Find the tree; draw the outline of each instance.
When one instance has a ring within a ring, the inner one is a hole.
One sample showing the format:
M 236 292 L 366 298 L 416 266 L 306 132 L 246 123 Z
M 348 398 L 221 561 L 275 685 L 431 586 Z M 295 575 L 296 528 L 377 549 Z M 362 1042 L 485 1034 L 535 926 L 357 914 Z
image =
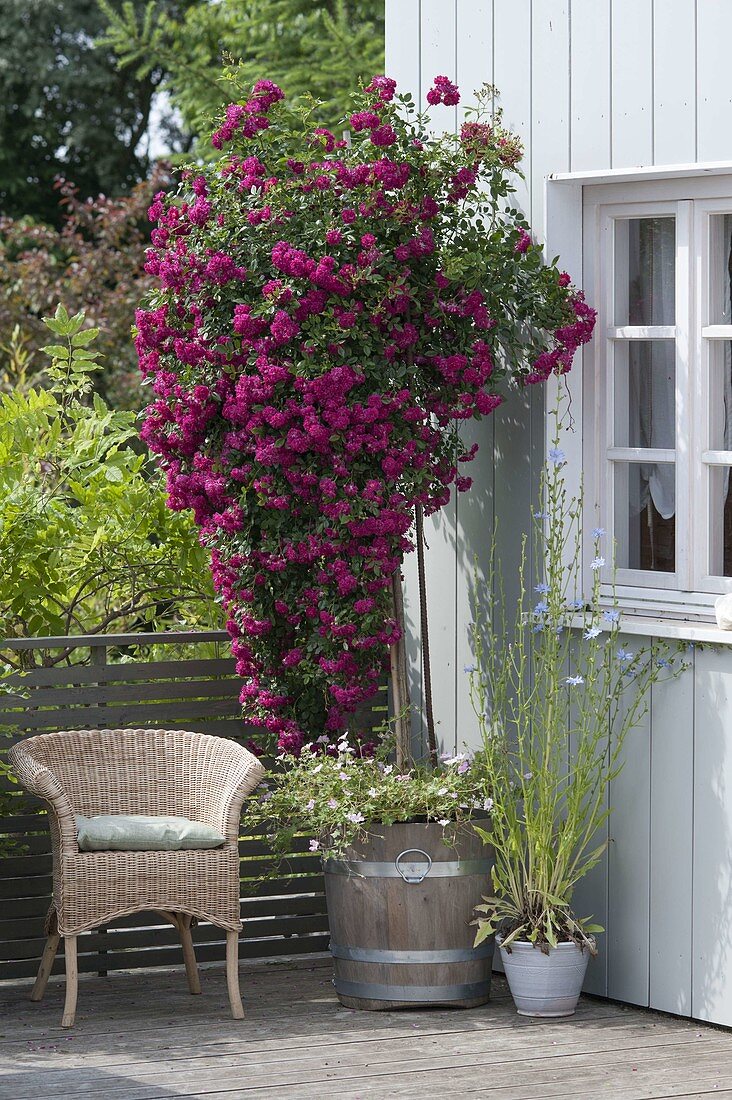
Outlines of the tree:
M 291 99 L 317 86 L 321 102 L 316 109 L 317 122 L 333 126 L 347 109 L 349 93 L 358 80 L 384 69 L 384 0 L 229 0 L 195 4 L 177 18 L 163 0 L 149 0 L 143 14 L 131 3 L 124 4 L 120 13 L 110 0 L 99 0 L 110 24 L 104 42 L 116 52 L 124 69 L 134 66 L 135 75 L 142 80 L 161 70 L 167 71 L 166 85 L 187 126 L 196 134 L 208 134 L 208 122 L 232 97 L 230 83 L 250 84 L 263 75 L 278 82 Z
M 166 509 L 163 481 L 131 444 L 137 435 L 135 414 L 111 410 L 91 389 L 91 377 L 98 367 L 93 346 L 98 331 L 85 327 L 82 312 L 71 318 L 62 306 L 45 322 L 56 342 L 44 350 L 51 359 L 44 385 L 13 389 L 0 396 L 0 623 L 0 638 L 99 633 L 139 628 L 150 629 L 165 623 L 215 625 L 217 614 L 205 558 L 189 518 Z M 0 662 L 0 672 L 19 657 L 6 652 Z M 53 661 L 67 659 L 61 650 Z
M 23 377 L 31 380 L 43 364 L 39 350 L 49 337 L 42 317 L 52 311 L 60 300 L 74 313 L 84 308 L 88 323 L 101 329 L 98 344 L 104 365 L 95 378 L 95 389 L 115 407 L 139 408 L 141 396 L 139 373 L 130 332 L 137 304 L 152 282 L 144 270 L 145 250 L 149 237 L 147 210 L 156 192 L 170 183 L 166 169 L 162 165 L 154 170 L 149 180 L 135 186 L 128 196 L 81 201 L 75 187 L 62 183 L 58 188 L 64 218 L 60 228 L 35 223 L 30 219 L 0 218 L 0 348 L 14 364 L 12 386 L 22 385 Z
M 113 51 L 94 42 L 107 23 L 95 0 L 4 0 L 0 27 L 0 207 L 4 214 L 16 217 L 23 215 L 58 224 L 61 218 L 52 185 L 58 174 L 74 181 L 82 197 L 125 192 L 149 172 L 149 159 L 144 144 L 155 94 L 164 75 L 161 68 L 152 64 L 144 77 L 116 69 Z M 159 0 L 159 10 L 180 19 L 192 0 Z M 144 0 L 136 0 L 128 5 L 131 12 L 142 12 Z

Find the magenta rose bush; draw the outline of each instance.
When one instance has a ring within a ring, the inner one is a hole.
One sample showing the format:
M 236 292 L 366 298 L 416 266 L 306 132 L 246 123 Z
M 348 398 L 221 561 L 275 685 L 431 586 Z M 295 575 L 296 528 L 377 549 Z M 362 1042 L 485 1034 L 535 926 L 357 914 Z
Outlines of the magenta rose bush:
M 137 316 L 137 345 L 143 375 L 153 391 L 141 434 L 167 471 L 170 507 L 193 510 L 203 544 L 210 548 L 215 587 L 226 609 L 247 719 L 276 736 L 281 750 L 292 752 L 327 732 L 335 742 L 346 727 L 358 739 L 352 716 L 383 680 L 389 648 L 400 636 L 390 586 L 404 554 L 412 550 L 415 506 L 430 515 L 471 484 L 463 470 L 477 449 L 461 450 L 459 424 L 491 413 L 511 390 L 569 370 L 574 352 L 591 334 L 595 315 L 564 274 L 545 264 L 522 216 L 510 208 L 511 178 L 518 170 L 521 146 L 490 110 L 491 88 L 484 91 L 457 135 L 431 136 L 427 117 L 385 77 L 377 77 L 354 98 L 347 141 L 309 123 L 309 106 L 285 104 L 280 88 L 265 79 L 228 109 L 212 140 L 223 156 L 211 167 L 186 171 L 175 195 L 158 194 L 149 215 L 156 224 L 145 268 L 158 284 Z M 437 77 L 426 98 L 435 109 L 458 102 L 458 89 L 445 77 Z

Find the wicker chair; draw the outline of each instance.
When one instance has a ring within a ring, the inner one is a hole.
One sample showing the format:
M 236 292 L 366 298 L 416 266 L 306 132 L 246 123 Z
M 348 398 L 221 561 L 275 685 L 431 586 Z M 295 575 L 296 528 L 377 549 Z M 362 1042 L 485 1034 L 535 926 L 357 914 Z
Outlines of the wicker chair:
M 157 911 L 175 926 L 180 936 L 190 993 L 201 993 L 191 934 L 193 919 L 207 920 L 227 931 L 226 968 L 228 994 L 234 1019 L 243 1018 L 238 976 L 238 938 L 241 927 L 238 837 L 242 802 L 262 778 L 265 770 L 254 756 L 236 742 L 224 738 L 182 731 L 128 729 L 61 732 L 31 737 L 12 748 L 9 759 L 22 785 L 48 803 L 53 855 L 53 899 L 46 921 L 47 940 L 31 1000 L 42 999 L 61 936 L 65 939 L 66 995 L 61 1027 L 73 1026 L 78 988 L 77 935 L 123 916 L 144 910 Z M 92 816 L 104 813 L 180 816 L 212 825 L 225 836 L 225 845 L 218 849 L 170 851 L 79 851 L 75 815 Z

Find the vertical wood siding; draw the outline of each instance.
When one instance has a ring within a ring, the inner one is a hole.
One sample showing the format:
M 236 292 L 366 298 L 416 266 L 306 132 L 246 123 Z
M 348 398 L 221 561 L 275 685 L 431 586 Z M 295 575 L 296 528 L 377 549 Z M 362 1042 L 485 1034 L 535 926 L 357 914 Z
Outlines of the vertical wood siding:
M 437 72 L 456 78 L 468 103 L 473 89 L 485 81 L 497 84 L 505 121 L 525 142 L 524 179 L 515 197 L 540 241 L 545 237 L 544 180 L 548 173 L 732 159 L 732 85 L 728 44 L 732 39 L 732 4 L 727 0 L 387 0 L 387 71 L 406 89 L 424 92 Z M 645 724 L 629 736 L 625 766 L 610 795 L 619 810 L 609 822 L 609 854 L 577 891 L 577 907 L 607 926 L 600 958 L 589 967 L 588 986 L 591 991 L 732 1026 L 732 652 L 707 648 L 689 652 L 690 667 L 678 680 L 654 689 Z M 479 577 L 487 555 L 495 515 L 499 523 L 498 551 L 507 572 L 516 561 L 545 447 L 542 394 L 519 397 L 472 431 L 482 445 L 470 494 L 460 496 L 428 530 L 433 661 L 440 734 L 445 748 L 477 743 L 477 730 L 468 699 L 464 665 L 471 663 L 469 586 L 475 555 Z M 410 642 L 413 699 L 421 701 L 421 656 L 415 630 Z M 405 568 L 410 625 L 416 628 L 415 568 L 411 560 Z M 459 124 L 460 114 L 437 108 L 434 126 L 446 129 Z M 581 271 L 580 239 L 576 256 L 562 257 L 571 271 Z

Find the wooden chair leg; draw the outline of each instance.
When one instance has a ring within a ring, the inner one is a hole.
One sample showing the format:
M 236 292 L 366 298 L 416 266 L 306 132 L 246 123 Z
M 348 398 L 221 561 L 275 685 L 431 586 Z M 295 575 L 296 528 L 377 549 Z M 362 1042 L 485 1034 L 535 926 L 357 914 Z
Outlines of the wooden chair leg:
M 192 918 L 185 914 L 179 914 L 177 924 L 180 936 L 189 990 L 192 995 L 201 994 L 200 979 L 191 934 L 191 926 Z
M 30 1000 L 36 1002 L 40 1001 L 44 994 L 60 941 L 60 937 L 57 932 L 53 932 L 48 935 L 34 986 L 30 995 Z
M 66 936 L 64 941 L 66 977 L 66 991 L 64 1009 L 61 1024 L 62 1028 L 68 1028 L 73 1026 L 75 1018 L 78 990 L 77 943 L 77 936 Z
M 227 988 L 233 1019 L 244 1019 L 244 1012 L 240 994 L 238 964 L 238 955 L 239 935 L 237 931 L 227 931 L 226 958 L 226 968 Z

